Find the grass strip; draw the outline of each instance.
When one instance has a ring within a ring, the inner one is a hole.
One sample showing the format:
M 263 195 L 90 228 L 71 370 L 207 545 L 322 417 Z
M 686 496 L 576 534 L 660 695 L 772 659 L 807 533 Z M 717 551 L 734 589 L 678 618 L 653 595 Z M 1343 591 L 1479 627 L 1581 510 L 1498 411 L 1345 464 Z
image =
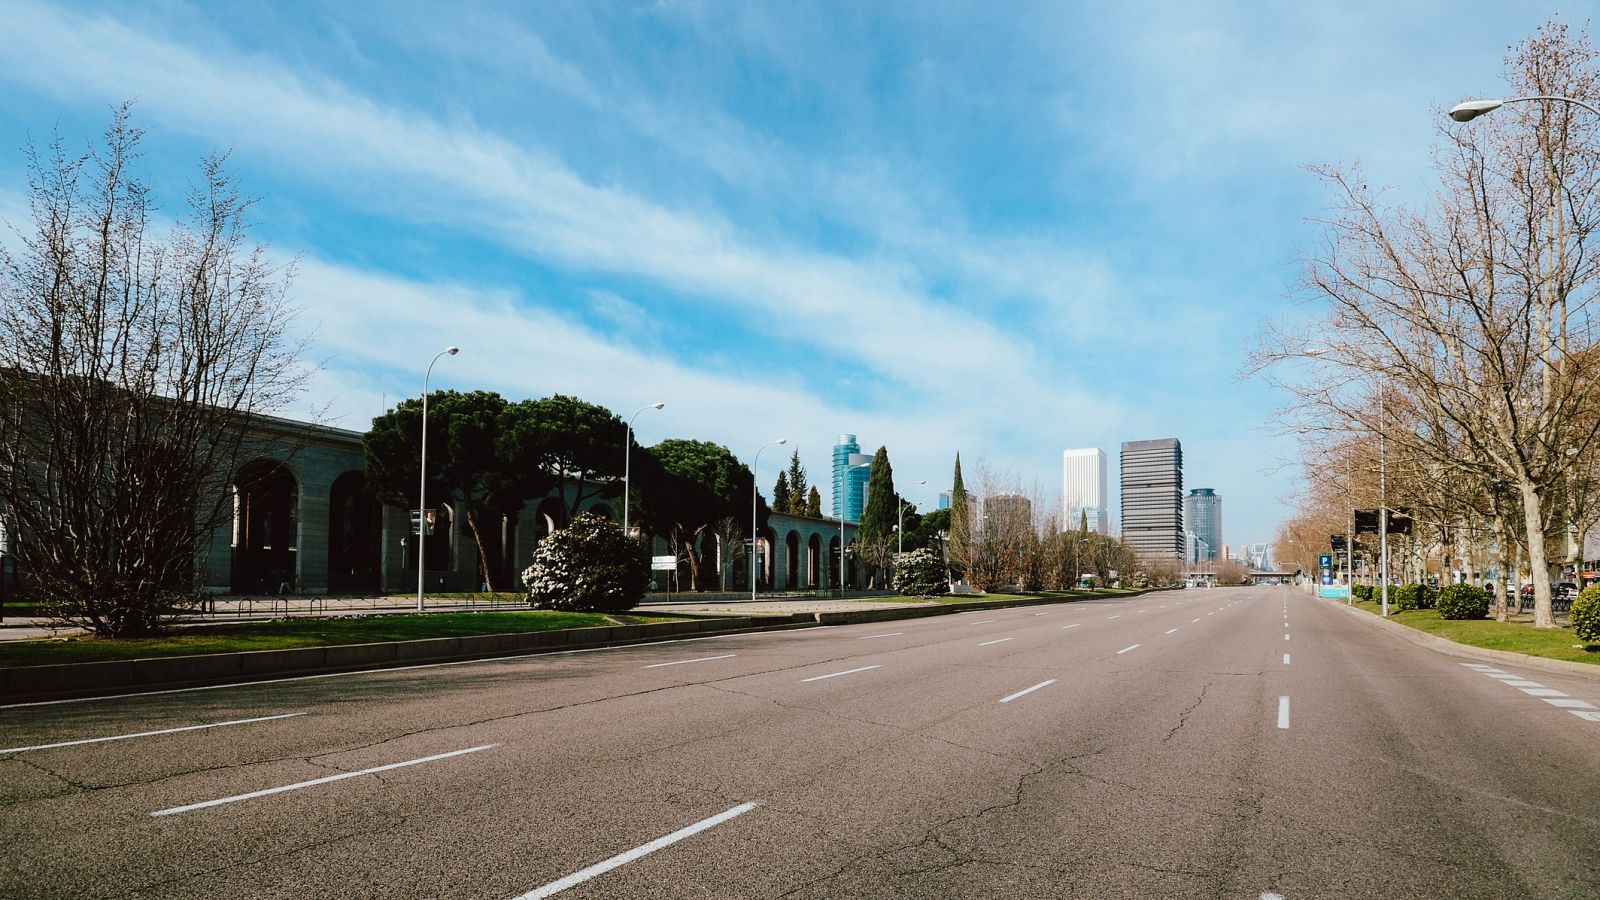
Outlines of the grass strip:
M 672 621 L 680 617 L 643 616 L 522 610 L 283 619 L 181 628 L 158 637 L 109 639 L 80 634 L 64 639 L 43 639 L 0 642 L 0 667 L 73 663 L 426 639 Z
M 1473 620 L 1443 620 L 1436 609 L 1395 611 L 1392 599 L 1390 620 L 1465 645 L 1542 657 L 1600 665 L 1600 645 L 1582 645 L 1570 626 L 1539 628 L 1524 622 L 1499 622 L 1491 619 Z M 1381 613 L 1381 602 L 1356 600 L 1353 605 L 1357 608 L 1376 615 Z

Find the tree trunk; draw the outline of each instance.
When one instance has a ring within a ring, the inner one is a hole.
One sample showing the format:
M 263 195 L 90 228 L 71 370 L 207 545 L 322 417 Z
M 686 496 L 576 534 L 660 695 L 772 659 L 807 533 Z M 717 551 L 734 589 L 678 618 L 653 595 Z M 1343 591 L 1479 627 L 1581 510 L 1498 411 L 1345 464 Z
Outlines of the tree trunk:
M 1492 563 L 1499 576 L 1499 581 L 1493 599 L 1493 610 L 1495 621 L 1506 622 L 1508 617 L 1507 600 L 1508 592 L 1512 590 L 1513 581 L 1507 560 L 1506 550 L 1509 544 L 1509 536 L 1503 519 L 1496 515 L 1492 520 L 1492 526 L 1496 541 L 1496 547 L 1492 555 Z
M 1540 628 L 1555 628 L 1552 606 L 1550 579 L 1545 544 L 1545 528 L 1538 489 L 1530 482 L 1524 481 L 1517 485 L 1522 498 L 1526 531 L 1528 540 L 1529 567 L 1534 589 L 1534 626 Z
M 490 565 L 487 553 L 487 549 L 482 538 L 478 524 L 475 509 L 471 503 L 464 504 L 467 523 L 477 547 L 480 567 L 484 577 L 484 583 L 490 591 L 496 591 L 494 567 Z

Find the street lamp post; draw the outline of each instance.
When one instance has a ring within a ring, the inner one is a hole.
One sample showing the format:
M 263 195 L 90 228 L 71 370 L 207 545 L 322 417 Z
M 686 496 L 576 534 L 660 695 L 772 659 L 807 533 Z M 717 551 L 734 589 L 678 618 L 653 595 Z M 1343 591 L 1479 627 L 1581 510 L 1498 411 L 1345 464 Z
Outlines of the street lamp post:
M 634 413 L 628 420 L 625 426 L 625 464 L 624 487 L 624 512 L 623 531 L 625 535 L 629 535 L 629 496 L 631 492 L 631 426 L 634 419 L 643 412 L 652 409 L 659 410 L 665 407 L 664 402 L 658 402 L 641 408 Z
M 908 505 L 902 497 L 899 501 L 898 513 L 897 536 L 897 555 L 903 554 L 903 514 L 906 506 Z M 921 480 L 915 483 L 924 486 L 927 484 L 926 480 Z
M 752 601 L 756 600 L 757 582 L 757 568 L 756 563 L 757 533 L 758 487 L 757 474 L 761 452 L 771 446 L 786 444 L 788 438 L 781 438 L 765 444 L 758 450 L 752 468 L 752 528 L 749 548 L 751 596 Z
M 870 468 L 871 463 L 864 463 L 847 467 L 843 475 L 841 491 L 845 492 L 839 503 L 840 539 L 840 564 L 839 569 L 840 595 L 842 598 L 845 588 L 845 549 L 846 545 L 845 526 L 845 512 L 849 490 L 849 473 L 857 468 Z
M 426 368 L 422 394 L 421 452 L 420 465 L 419 502 L 417 530 L 417 561 L 418 569 L 417 612 L 424 612 L 424 574 L 425 540 L 428 532 L 425 500 L 426 488 L 426 478 L 428 386 L 432 367 L 440 358 L 446 355 L 454 356 L 459 353 L 459 346 L 450 346 L 435 355 Z

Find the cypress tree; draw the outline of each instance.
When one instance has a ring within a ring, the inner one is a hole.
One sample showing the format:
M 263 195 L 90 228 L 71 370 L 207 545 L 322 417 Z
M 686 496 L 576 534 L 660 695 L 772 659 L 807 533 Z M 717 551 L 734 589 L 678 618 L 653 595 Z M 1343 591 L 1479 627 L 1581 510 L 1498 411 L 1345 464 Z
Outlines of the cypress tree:
M 894 490 L 892 467 L 885 447 L 880 446 L 875 455 L 869 472 L 867 504 L 863 512 L 860 528 L 861 541 L 868 545 L 892 538 L 896 520 L 896 507 L 897 497 Z
M 792 502 L 791 490 L 787 472 L 780 471 L 777 481 L 773 490 L 773 497 L 771 508 L 774 512 L 785 513 L 791 512 Z
M 822 518 L 822 503 L 818 487 L 812 486 L 809 491 L 805 504 L 804 515 L 815 518 Z
M 800 459 L 798 449 L 794 449 L 787 473 L 787 478 L 790 491 L 790 503 L 789 508 L 775 507 L 779 509 L 797 515 L 808 515 L 808 487 L 807 472 Z
M 956 456 L 951 492 L 950 509 L 950 523 L 948 532 L 950 565 L 953 575 L 958 579 L 963 577 L 968 559 L 968 545 L 970 534 L 970 516 L 958 452 Z

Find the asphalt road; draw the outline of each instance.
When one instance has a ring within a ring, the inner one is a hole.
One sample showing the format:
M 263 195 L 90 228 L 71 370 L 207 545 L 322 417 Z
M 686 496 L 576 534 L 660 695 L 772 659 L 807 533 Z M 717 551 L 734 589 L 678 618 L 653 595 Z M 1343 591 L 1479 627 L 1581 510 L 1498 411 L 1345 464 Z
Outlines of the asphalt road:
M 1600 897 L 1600 713 L 1600 678 L 1492 665 L 1415 646 L 1331 605 L 1280 587 L 1188 591 L 864 625 L 737 636 L 116 698 L 0 708 L 0 897 L 427 897 L 700 898 L 1009 897 L 1434 898 Z

